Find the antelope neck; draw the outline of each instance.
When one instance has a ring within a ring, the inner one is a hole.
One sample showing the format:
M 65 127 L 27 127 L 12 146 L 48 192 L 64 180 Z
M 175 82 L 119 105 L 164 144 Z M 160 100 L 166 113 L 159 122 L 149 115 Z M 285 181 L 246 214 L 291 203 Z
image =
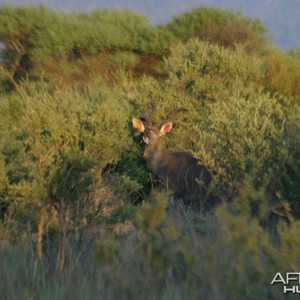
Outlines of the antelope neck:
M 164 145 L 159 141 L 154 142 L 154 143 L 146 145 L 144 152 L 144 156 L 145 160 L 149 163 L 150 167 L 153 171 L 155 173 L 157 173 L 157 171 L 159 168 L 164 158 L 167 154 L 167 150 L 166 152 Z

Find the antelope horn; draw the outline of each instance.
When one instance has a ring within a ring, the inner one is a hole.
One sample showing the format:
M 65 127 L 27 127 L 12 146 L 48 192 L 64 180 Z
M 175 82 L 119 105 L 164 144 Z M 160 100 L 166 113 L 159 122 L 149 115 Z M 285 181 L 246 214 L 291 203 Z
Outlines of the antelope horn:
M 184 108 L 181 108 L 177 109 L 171 113 L 169 117 L 168 116 L 167 120 L 173 120 L 173 119 L 175 116 L 176 115 L 180 112 L 187 112 L 188 110 Z
M 164 123 L 169 121 L 173 121 L 171 122 L 175 121 L 173 119 L 178 113 L 183 112 L 187 112 L 188 110 L 184 108 L 181 108 L 177 109 L 170 114 L 168 118 L 164 119 L 159 122 L 158 122 L 157 126 L 159 127 Z
M 151 113 L 148 115 L 143 115 L 139 118 L 142 120 L 146 121 L 149 125 L 152 124 L 152 120 L 154 116 L 156 113 L 156 107 L 154 102 L 153 101 L 152 99 L 150 103 L 151 109 Z

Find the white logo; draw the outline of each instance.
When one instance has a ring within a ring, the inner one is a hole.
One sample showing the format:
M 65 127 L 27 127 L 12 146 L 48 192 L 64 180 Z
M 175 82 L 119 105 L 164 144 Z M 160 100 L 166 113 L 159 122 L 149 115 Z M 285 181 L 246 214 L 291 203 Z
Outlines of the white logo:
M 292 272 L 286 273 L 285 277 L 280 274 L 282 273 L 278 272 L 274 277 L 271 283 L 271 285 L 278 284 L 280 283 L 283 284 L 283 290 L 284 294 L 291 293 L 296 294 L 300 294 L 300 273 L 298 272 Z

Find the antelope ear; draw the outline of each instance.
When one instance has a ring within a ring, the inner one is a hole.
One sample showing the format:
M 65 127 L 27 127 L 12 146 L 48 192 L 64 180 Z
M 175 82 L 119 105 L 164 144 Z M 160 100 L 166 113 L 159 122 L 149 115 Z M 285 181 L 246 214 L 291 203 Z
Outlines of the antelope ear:
M 162 136 L 170 132 L 173 126 L 173 123 L 171 121 L 167 121 L 169 122 L 164 123 L 161 127 L 159 131 L 159 135 Z
M 140 132 L 144 132 L 145 128 L 145 127 L 141 120 L 134 118 L 133 117 L 132 122 L 133 126 L 136 130 Z

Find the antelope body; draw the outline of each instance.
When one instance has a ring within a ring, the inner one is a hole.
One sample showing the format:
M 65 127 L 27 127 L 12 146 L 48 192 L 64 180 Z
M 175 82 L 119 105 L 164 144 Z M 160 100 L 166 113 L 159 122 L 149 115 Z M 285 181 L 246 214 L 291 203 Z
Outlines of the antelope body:
M 144 157 L 148 164 L 151 170 L 167 187 L 173 189 L 175 198 L 181 198 L 185 203 L 195 205 L 200 208 L 204 208 L 208 199 L 208 187 L 212 179 L 211 173 L 209 171 L 205 166 L 199 164 L 199 159 L 195 158 L 190 152 L 168 152 L 159 138 L 170 132 L 173 126 L 173 122 L 172 117 L 177 113 L 183 109 L 176 110 L 168 119 L 155 123 L 151 122 L 155 112 L 154 104 L 152 106 L 152 114 L 141 116 L 139 119 L 133 118 L 132 122 L 135 129 L 143 134 L 143 139 L 146 144 L 144 152 Z

